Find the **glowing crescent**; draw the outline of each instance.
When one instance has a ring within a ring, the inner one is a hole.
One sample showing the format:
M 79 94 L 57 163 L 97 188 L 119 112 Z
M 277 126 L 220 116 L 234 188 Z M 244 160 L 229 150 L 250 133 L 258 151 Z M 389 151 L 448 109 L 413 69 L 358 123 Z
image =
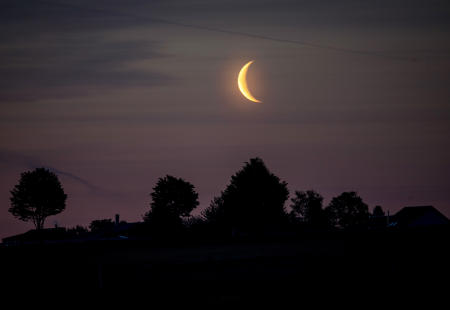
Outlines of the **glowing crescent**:
M 240 90 L 244 97 L 251 101 L 258 103 L 262 102 L 258 100 L 250 93 L 250 92 L 247 85 L 246 77 L 249 66 L 253 63 L 253 61 L 249 61 L 248 63 L 243 66 L 239 73 L 238 80 L 238 86 Z

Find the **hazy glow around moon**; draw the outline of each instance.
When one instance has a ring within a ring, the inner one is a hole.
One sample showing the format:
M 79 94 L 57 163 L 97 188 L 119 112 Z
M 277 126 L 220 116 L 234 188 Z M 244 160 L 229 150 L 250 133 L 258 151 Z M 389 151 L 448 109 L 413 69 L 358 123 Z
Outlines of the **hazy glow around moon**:
M 243 66 L 239 73 L 238 80 L 238 86 L 240 90 L 244 97 L 251 101 L 259 103 L 260 101 L 255 98 L 250 92 L 247 85 L 246 77 L 249 66 L 253 63 L 253 61 L 249 61 L 248 63 Z

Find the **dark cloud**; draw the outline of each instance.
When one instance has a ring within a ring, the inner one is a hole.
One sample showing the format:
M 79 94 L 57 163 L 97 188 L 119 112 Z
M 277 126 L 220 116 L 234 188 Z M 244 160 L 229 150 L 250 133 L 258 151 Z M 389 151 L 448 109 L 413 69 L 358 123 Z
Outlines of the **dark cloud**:
M 23 167 L 27 169 L 33 169 L 42 167 L 46 168 L 51 171 L 58 175 L 67 177 L 74 181 L 83 185 L 87 188 L 92 191 L 101 191 L 102 189 L 83 178 L 72 173 L 55 168 L 44 164 L 43 161 L 36 157 L 26 154 L 4 150 L 0 150 L 0 161 L 4 164 Z
M 194 5 L 187 1 L 179 0 L 177 7 L 186 10 L 196 10 L 202 12 L 218 12 L 233 14 L 240 11 L 252 17 L 270 15 L 282 24 L 303 25 L 321 26 L 319 25 L 341 26 L 358 25 L 362 27 L 374 25 L 393 26 L 435 26 L 450 25 L 450 3 L 445 0 L 426 1 L 422 0 L 382 0 L 374 1 L 344 0 L 340 1 L 330 0 L 270 0 L 262 1 L 256 0 L 238 1 L 197 1 Z
M 17 165 L 28 168 L 34 168 L 40 166 L 42 166 L 40 160 L 30 155 L 15 152 L 6 150 L 0 150 L 0 162 L 5 165 L 11 166 L 12 165 Z
M 125 27 L 132 27 L 143 24 L 150 24 L 151 21 L 138 20 L 130 18 L 120 14 L 105 13 L 100 10 L 95 10 L 96 1 L 91 1 L 78 6 L 70 5 L 70 1 L 2 0 L 0 3 L 0 19 L 3 27 L 0 31 L 2 35 L 18 39 L 32 36 L 38 33 L 54 33 L 56 32 L 70 34 L 68 33 L 101 31 L 107 29 L 122 29 Z M 107 3 L 102 4 L 108 7 Z M 74 3 L 81 4 L 78 1 Z
M 97 186 L 92 184 L 88 181 L 72 173 L 65 171 L 60 170 L 52 167 L 44 167 L 58 175 L 63 176 L 65 176 L 83 185 L 89 189 L 93 191 L 97 191 L 102 190 Z
M 0 101 L 23 101 L 41 99 L 80 96 L 101 92 L 121 86 L 144 86 L 149 87 L 169 82 L 172 78 L 154 70 L 137 70 L 126 67 L 136 61 L 155 59 L 168 56 L 161 52 L 161 43 L 151 39 L 115 38 L 107 34 L 107 30 L 139 26 L 142 22 L 138 20 L 104 14 L 94 10 L 75 10 L 71 8 L 38 1 L 3 1 L 0 6 L 0 32 L 2 39 L 0 46 L 0 75 L 9 78 L 0 80 Z
M 236 26 L 240 27 L 257 23 L 261 24 L 259 29 L 267 29 L 274 25 L 279 26 L 318 27 L 329 26 L 338 27 L 355 26 L 364 28 L 372 26 L 397 27 L 436 27 L 450 26 L 450 2 L 443 0 L 426 1 L 420 0 L 391 0 L 369 1 L 347 0 L 342 1 L 326 0 L 322 1 L 308 0 L 273 0 L 262 1 L 258 0 L 212 1 L 207 0 L 194 2 L 182 0 L 156 1 L 88 1 L 72 0 L 60 1 L 2 0 L 0 4 L 0 16 L 3 26 L 8 25 L 15 28 L 3 27 L 3 35 L 13 35 L 11 31 L 26 35 L 31 30 L 29 26 L 37 27 L 40 32 L 69 31 L 86 31 L 132 27 L 139 25 L 152 25 L 169 21 L 173 23 L 187 23 L 205 27 L 221 24 L 226 26 L 226 30 L 236 30 Z M 265 32 L 256 34 L 264 36 Z M 296 38 L 285 38 L 293 40 Z
M 127 69 L 126 65 L 135 61 L 164 57 L 159 50 L 159 45 L 152 41 L 109 41 L 96 37 L 60 37 L 47 38 L 48 44 L 40 44 L 36 42 L 29 44 L 25 43 L 21 46 L 6 46 L 0 50 L 0 74 L 9 78 L 0 80 L 0 99 L 7 101 L 42 99 L 56 97 L 78 96 L 101 91 L 106 87 L 113 88 L 120 86 L 137 86 L 144 85 L 149 87 L 166 83 L 172 79 L 165 74 L 154 71 L 140 71 Z
M 65 177 L 73 182 L 80 184 L 86 188 L 90 193 L 96 195 L 114 197 L 119 198 L 123 197 L 123 194 L 94 184 L 85 178 L 73 173 L 55 167 L 47 164 L 42 160 L 38 157 L 30 155 L 26 153 L 3 150 L 0 150 L 0 161 L 3 165 L 7 165 L 15 167 L 19 167 L 25 169 L 32 170 L 38 168 L 45 168 L 51 171 L 61 177 Z

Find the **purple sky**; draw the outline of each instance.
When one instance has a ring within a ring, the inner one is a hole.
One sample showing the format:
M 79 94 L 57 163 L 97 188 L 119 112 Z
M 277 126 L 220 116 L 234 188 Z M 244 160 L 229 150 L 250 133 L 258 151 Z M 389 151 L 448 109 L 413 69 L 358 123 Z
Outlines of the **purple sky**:
M 196 214 L 224 189 L 233 174 L 251 157 L 260 156 L 272 172 L 288 183 L 290 191 L 312 189 L 319 191 L 328 203 L 332 197 L 348 190 L 356 190 L 371 207 L 378 204 L 394 213 L 404 206 L 430 204 L 450 217 L 450 6 L 447 1 L 289 1 L 206 0 L 150 1 L 73 1 L 67 0 L 41 1 L 0 1 L 0 238 L 32 228 L 32 224 L 21 222 L 8 213 L 10 191 L 18 181 L 21 172 L 42 166 L 50 168 L 57 172 L 68 196 L 67 207 L 63 213 L 47 220 L 46 227 L 53 226 L 56 220 L 60 226 L 88 225 L 93 219 L 112 218 L 116 212 L 126 221 L 138 221 L 149 209 L 150 193 L 158 178 L 168 174 L 183 178 L 194 184 L 200 196 L 200 206 Z M 236 82 L 239 69 L 249 60 L 255 60 L 249 71 L 248 82 L 253 94 L 264 103 L 254 104 L 241 97 Z M 275 39 L 254 38 L 246 33 Z

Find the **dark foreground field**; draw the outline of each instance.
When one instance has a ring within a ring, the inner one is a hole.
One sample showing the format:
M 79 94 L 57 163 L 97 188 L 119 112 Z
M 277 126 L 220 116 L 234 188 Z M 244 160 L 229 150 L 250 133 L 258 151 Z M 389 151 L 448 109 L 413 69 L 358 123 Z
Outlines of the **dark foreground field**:
M 120 241 L 5 247 L 0 248 L 0 264 L 3 289 L 62 289 L 66 290 L 107 289 L 121 290 L 146 289 L 148 297 L 161 298 L 166 295 L 183 296 L 199 296 L 206 301 L 236 300 L 256 298 L 279 298 L 283 296 L 294 296 L 304 289 L 331 290 L 338 288 L 380 290 L 377 294 L 393 294 L 397 289 L 411 287 L 419 290 L 442 285 L 442 279 L 447 285 L 450 264 L 448 230 L 429 231 L 307 234 L 300 236 L 261 238 L 246 238 L 215 241 L 174 240 L 157 242 L 124 240 Z

